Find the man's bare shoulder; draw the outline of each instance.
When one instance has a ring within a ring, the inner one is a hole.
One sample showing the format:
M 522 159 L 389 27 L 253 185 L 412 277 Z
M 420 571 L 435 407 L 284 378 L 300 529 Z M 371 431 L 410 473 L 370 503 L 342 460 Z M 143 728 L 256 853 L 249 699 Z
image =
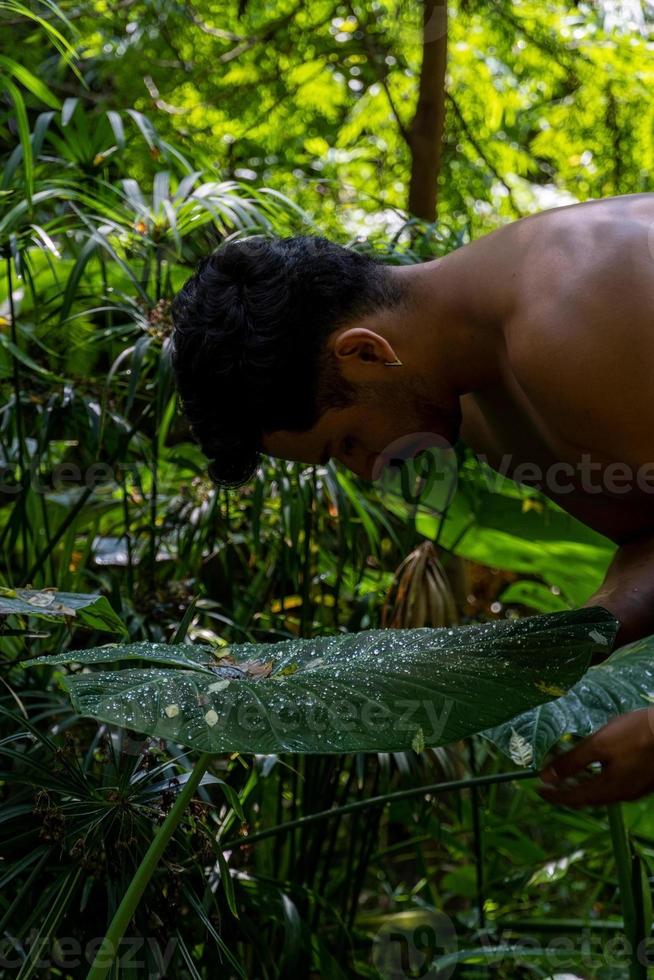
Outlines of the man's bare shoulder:
M 635 284 L 646 293 L 654 287 L 654 193 L 610 198 L 554 209 L 516 222 L 505 229 L 507 233 L 503 245 L 508 258 L 512 258 L 516 309 L 577 299 L 586 302 L 596 296 L 597 286 L 607 292 L 617 286 L 625 299 Z
M 647 345 L 654 343 L 654 194 L 609 199 L 552 211 L 536 216 L 534 222 L 516 222 L 514 236 L 505 240 L 506 275 L 512 278 L 513 312 L 507 325 L 507 341 L 513 345 L 516 353 L 534 342 L 557 345 L 576 338 L 592 344 L 603 342 L 619 346 L 628 340 Z
M 633 455 L 643 441 L 646 427 L 654 424 L 654 195 L 635 195 L 561 209 L 544 215 L 516 236 L 515 253 L 513 312 L 505 330 L 508 359 L 512 372 L 537 407 L 563 427 L 572 425 L 589 440 L 594 432 L 603 432 L 610 453 L 628 436 Z

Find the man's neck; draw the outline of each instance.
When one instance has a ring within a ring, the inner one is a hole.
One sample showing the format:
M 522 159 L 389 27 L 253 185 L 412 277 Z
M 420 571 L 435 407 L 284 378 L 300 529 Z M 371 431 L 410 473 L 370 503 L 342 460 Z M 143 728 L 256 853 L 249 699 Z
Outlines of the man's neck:
M 403 318 L 413 338 L 415 359 L 427 379 L 435 380 L 458 396 L 492 386 L 499 379 L 504 347 L 504 312 L 497 300 L 497 290 L 476 273 L 474 263 L 466 258 L 464 248 L 443 258 L 411 266 L 395 267 L 393 271 L 407 288 L 407 315 Z

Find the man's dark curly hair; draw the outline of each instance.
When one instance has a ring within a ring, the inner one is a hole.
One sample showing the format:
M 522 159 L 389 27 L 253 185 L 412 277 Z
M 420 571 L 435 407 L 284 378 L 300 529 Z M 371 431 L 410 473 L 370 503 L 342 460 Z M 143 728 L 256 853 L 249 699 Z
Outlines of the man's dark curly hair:
M 194 435 L 209 460 L 209 475 L 219 484 L 238 486 L 254 473 L 262 447 L 262 436 L 279 430 L 305 431 L 313 427 L 325 409 L 352 404 L 355 394 L 325 352 L 325 340 L 334 329 L 358 317 L 402 302 L 402 292 L 387 268 L 373 258 L 318 237 L 300 236 L 280 239 L 258 237 L 226 243 L 204 260 L 173 300 L 173 365 L 183 407 Z

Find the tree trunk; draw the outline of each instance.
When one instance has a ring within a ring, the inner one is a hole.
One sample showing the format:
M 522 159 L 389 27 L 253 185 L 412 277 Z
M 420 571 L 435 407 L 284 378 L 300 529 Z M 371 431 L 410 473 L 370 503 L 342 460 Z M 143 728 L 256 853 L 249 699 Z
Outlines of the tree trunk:
M 423 0 L 423 21 L 422 60 L 419 83 L 419 96 L 409 135 L 412 164 L 408 208 L 410 213 L 419 218 L 432 222 L 436 219 L 437 197 L 437 182 L 440 170 L 445 111 L 445 78 L 447 51 L 447 0 Z

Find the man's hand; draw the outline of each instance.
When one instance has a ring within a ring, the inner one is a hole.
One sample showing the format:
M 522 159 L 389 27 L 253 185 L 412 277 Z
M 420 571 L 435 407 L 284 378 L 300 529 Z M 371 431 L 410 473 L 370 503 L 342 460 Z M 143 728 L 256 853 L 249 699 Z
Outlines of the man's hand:
M 539 788 L 540 795 L 546 800 L 574 808 L 635 800 L 654 791 L 654 707 L 638 710 L 612 719 L 608 724 L 550 763 L 540 774 L 542 780 L 549 785 Z M 591 776 L 585 772 L 588 765 L 599 762 L 602 766 L 601 772 Z M 582 774 L 589 776 L 576 784 L 568 785 L 563 781 Z

